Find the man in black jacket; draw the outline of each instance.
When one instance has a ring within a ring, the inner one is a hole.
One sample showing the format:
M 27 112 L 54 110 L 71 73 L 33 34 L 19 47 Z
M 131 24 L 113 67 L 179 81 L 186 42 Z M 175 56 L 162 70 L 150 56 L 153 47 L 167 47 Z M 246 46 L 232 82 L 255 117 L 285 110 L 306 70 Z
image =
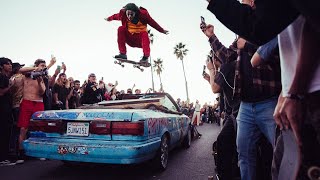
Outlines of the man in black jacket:
M 84 104 L 92 104 L 97 103 L 102 101 L 103 97 L 102 90 L 98 88 L 98 84 L 96 82 L 96 77 L 94 73 L 90 73 L 88 77 L 88 82 L 85 87 L 83 95 L 81 98 L 81 103 Z

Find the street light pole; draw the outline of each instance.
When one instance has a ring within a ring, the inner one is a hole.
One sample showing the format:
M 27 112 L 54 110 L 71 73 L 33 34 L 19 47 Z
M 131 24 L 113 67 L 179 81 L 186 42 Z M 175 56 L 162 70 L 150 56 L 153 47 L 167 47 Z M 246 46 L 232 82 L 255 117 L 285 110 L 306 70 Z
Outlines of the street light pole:
M 152 63 L 151 54 L 149 58 L 150 58 L 151 69 L 152 83 L 152 91 L 154 94 L 154 83 L 153 72 L 153 68 Z

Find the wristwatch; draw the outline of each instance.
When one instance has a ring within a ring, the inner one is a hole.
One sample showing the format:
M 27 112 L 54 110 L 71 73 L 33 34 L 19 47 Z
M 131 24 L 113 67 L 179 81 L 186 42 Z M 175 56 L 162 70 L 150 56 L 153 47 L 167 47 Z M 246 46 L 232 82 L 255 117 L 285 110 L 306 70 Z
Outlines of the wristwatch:
M 304 96 L 299 94 L 288 94 L 288 96 L 285 96 L 288 98 L 294 100 L 303 100 L 304 98 Z

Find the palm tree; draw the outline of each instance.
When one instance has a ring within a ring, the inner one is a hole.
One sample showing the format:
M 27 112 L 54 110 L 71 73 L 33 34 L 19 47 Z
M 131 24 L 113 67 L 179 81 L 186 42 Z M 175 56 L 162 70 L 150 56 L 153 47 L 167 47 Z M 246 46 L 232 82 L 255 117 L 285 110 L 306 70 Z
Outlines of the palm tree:
M 184 61 L 183 61 L 185 56 L 187 55 L 188 49 L 185 48 L 186 45 L 181 42 L 177 44 L 176 45 L 174 48 L 174 54 L 176 55 L 177 59 L 180 59 L 181 60 L 184 74 L 185 82 L 186 89 L 187 101 L 189 101 L 188 89 L 186 76 L 185 73 L 184 65 Z
M 157 74 L 159 76 L 160 82 L 160 89 L 161 93 L 163 91 L 163 87 L 161 78 L 161 74 L 163 69 L 163 60 L 161 58 L 157 58 L 157 60 L 154 60 L 154 64 L 153 66 L 154 70 Z
M 153 74 L 152 63 L 151 56 L 150 54 L 150 59 L 151 69 L 152 83 L 152 90 L 154 93 L 154 83 Z M 153 44 L 154 40 L 154 36 L 150 29 L 148 31 L 148 35 L 150 40 L 151 46 Z

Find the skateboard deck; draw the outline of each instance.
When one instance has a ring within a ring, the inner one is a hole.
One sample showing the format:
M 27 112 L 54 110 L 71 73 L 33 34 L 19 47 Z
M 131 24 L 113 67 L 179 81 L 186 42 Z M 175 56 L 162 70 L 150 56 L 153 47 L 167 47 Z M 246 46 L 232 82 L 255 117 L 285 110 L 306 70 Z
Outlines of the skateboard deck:
M 287 131 L 282 131 L 283 145 L 284 150 L 283 151 L 283 155 L 279 171 L 278 179 L 281 180 L 286 179 L 290 180 L 293 179 L 297 179 L 297 176 L 302 162 L 301 154 L 301 150 L 295 139 L 295 138 L 294 134 L 292 130 L 285 130 Z
M 145 63 L 141 63 L 136 61 L 125 59 L 117 58 L 113 57 L 117 60 L 114 61 L 114 63 L 122 66 L 122 67 L 126 66 L 124 65 L 125 63 L 132 64 L 133 64 L 133 67 L 139 69 L 140 69 L 141 73 L 142 72 L 145 70 L 141 67 L 150 67 L 151 65 L 151 64 L 147 62 Z

